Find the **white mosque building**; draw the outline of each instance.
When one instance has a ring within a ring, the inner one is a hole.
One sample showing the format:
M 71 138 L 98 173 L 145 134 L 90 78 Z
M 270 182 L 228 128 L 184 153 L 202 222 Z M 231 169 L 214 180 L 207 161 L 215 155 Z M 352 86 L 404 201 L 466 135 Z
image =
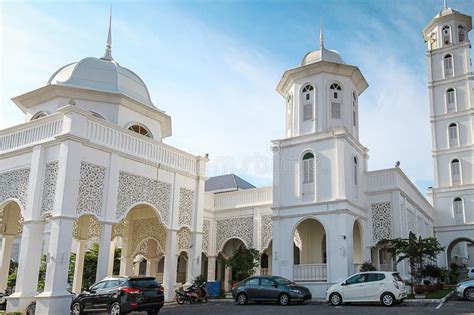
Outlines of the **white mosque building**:
M 325 48 L 322 31 L 319 49 L 305 54 L 299 66 L 285 71 L 276 89 L 284 99 L 286 116 L 285 133 L 281 139 L 273 140 L 273 186 L 257 188 L 234 174 L 206 178 L 207 157 L 196 156 L 162 143 L 171 133 L 171 117 L 154 105 L 146 85 L 137 74 L 119 64 L 112 56 L 112 41 L 110 28 L 105 55 L 101 58 L 89 57 L 63 67 L 52 74 L 45 86 L 13 98 L 14 103 L 25 113 L 25 123 L 0 131 L 0 291 L 5 290 L 10 262 L 15 245 L 19 243 L 17 280 L 14 293 L 8 299 L 7 311 L 23 311 L 31 301 L 37 300 L 37 314 L 67 314 L 71 296 L 67 290 L 81 291 L 84 256 L 89 240 L 99 242 L 97 280 L 113 273 L 114 247 L 121 247 L 120 275 L 145 274 L 155 276 L 164 284 L 167 300 L 173 299 L 176 285 L 202 274 L 209 280 L 220 280 L 225 291 L 230 288 L 232 271 L 221 262 L 242 245 L 261 251 L 261 267 L 256 273 L 280 275 L 307 285 L 316 297 L 323 296 L 327 287 L 357 271 L 363 262 L 370 261 L 380 270 L 396 270 L 408 277 L 408 264 L 396 264 L 388 249 L 378 244 L 378 240 L 407 236 L 410 231 L 425 237 L 436 235 L 450 251 L 440 256 L 439 263 L 445 266 L 450 260 L 453 247 L 463 260 L 474 254 L 468 243 L 474 241 L 472 118 L 473 92 L 468 33 L 471 29 L 471 17 L 445 7 L 423 31 L 428 48 L 430 101 L 436 185 L 429 192 L 434 203 L 429 202 L 398 166 L 380 170 L 368 170 L 368 150 L 359 140 L 359 97 L 369 86 L 358 67 L 345 63 L 339 53 Z M 46 255 L 47 269 L 44 290 L 38 293 L 37 281 L 42 255 Z M 77 253 L 73 284 L 67 283 L 70 254 Z

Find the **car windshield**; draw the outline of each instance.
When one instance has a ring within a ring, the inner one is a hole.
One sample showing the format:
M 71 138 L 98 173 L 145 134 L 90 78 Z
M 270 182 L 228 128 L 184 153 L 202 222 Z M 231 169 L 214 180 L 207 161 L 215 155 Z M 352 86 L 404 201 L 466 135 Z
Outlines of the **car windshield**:
M 392 274 L 393 278 L 397 281 L 399 281 L 403 282 L 403 280 L 400 275 L 399 273 L 394 273 Z
M 159 286 L 158 282 L 154 279 L 131 279 L 129 281 L 132 287 L 137 288 L 158 288 Z
M 292 281 L 282 277 L 275 277 L 274 279 L 277 283 L 281 285 L 285 285 L 294 284 L 294 282 L 292 282 Z

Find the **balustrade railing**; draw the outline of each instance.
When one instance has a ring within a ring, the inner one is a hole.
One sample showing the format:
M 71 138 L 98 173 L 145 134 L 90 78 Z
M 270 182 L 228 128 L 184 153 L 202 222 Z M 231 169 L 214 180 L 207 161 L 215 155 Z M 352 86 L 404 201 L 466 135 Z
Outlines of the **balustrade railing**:
M 0 131 L 0 154 L 8 151 L 20 149 L 23 147 L 47 141 L 62 133 L 63 119 L 52 119 L 48 118 L 44 118 L 39 122 L 33 122 L 20 125 Z
M 327 264 L 301 264 L 299 265 L 293 265 L 293 281 L 327 281 Z

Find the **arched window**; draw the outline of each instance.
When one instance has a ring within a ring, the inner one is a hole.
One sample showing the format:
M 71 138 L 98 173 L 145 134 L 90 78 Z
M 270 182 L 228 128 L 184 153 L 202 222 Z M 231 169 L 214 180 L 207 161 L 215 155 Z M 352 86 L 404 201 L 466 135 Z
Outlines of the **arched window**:
M 455 123 L 451 123 L 448 128 L 449 140 L 449 145 L 450 147 L 454 147 L 458 146 L 459 142 L 458 141 L 458 125 Z
M 92 111 L 90 111 L 93 116 L 101 119 L 105 120 L 105 118 L 103 116 L 96 112 Z
M 303 159 L 302 173 L 303 187 L 303 195 L 310 195 L 314 194 L 314 156 L 312 153 L 308 152 L 309 153 L 304 154 Z
M 35 113 L 30 120 L 31 121 L 44 117 L 48 115 L 48 113 L 44 111 L 40 111 L 40 112 Z
M 145 136 L 148 137 L 152 138 L 152 135 L 150 131 L 145 127 L 141 125 L 135 124 L 136 125 L 131 125 L 128 129 L 135 132 Z
M 463 224 L 464 222 L 464 215 L 463 202 L 461 198 L 460 197 L 456 197 L 453 201 L 453 206 L 454 218 L 455 224 Z
M 357 157 L 354 157 L 353 160 L 353 173 L 354 185 L 358 185 L 358 161 Z
M 357 127 L 357 96 L 355 92 L 353 92 L 352 109 L 353 126 L 356 127 Z
M 443 45 L 447 45 L 451 44 L 451 37 L 450 26 L 446 26 L 448 25 L 444 26 L 443 25 L 442 32 Z
M 461 167 L 459 159 L 453 159 L 451 162 L 451 175 L 452 185 L 459 185 L 461 182 Z
M 308 84 L 303 88 L 302 93 L 303 113 L 303 120 L 305 121 L 312 120 L 314 119 L 313 114 L 313 108 L 314 90 L 313 86 Z
M 446 90 L 446 97 L 447 111 L 450 112 L 455 111 L 455 90 L 452 88 L 450 88 Z
M 330 91 L 331 109 L 331 118 L 336 119 L 340 119 L 341 117 L 341 94 L 342 89 L 340 85 L 337 83 L 332 83 L 330 87 Z
M 453 58 L 451 54 L 449 54 L 444 56 L 444 72 L 445 76 L 449 76 L 453 74 Z
M 465 41 L 466 39 L 466 29 L 463 25 L 459 25 L 458 28 L 458 41 L 461 43 Z

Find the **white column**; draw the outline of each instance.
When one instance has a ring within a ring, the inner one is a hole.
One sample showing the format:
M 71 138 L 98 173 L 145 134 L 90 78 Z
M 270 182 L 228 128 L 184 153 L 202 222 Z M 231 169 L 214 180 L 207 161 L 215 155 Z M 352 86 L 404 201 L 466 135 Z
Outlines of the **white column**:
M 9 297 L 7 305 L 7 312 L 23 311 L 30 302 L 34 300 L 34 297 L 37 293 L 37 284 L 41 261 L 44 229 L 44 222 L 40 221 L 24 221 L 23 227 L 19 257 L 19 263 L 15 288 L 15 292 Z
M 74 218 L 63 217 L 59 216 L 50 218 L 51 233 L 50 236 L 44 292 L 37 296 L 36 314 L 67 314 L 69 310 L 71 295 L 67 290 L 68 284 L 67 282 L 68 278 L 69 262 L 72 239 L 73 226 Z
M 224 288 L 225 292 L 229 292 L 231 288 L 231 284 L 230 284 L 232 277 L 232 271 L 230 267 L 225 267 L 225 271 Z
M 112 276 L 113 274 L 113 270 L 115 257 L 115 253 L 116 245 L 115 241 L 112 241 L 110 245 L 109 255 L 107 276 Z
M 87 243 L 87 240 L 78 240 L 77 242 L 78 244 L 76 252 L 75 263 L 74 275 L 73 282 L 72 291 L 75 293 L 80 293 L 82 289 L 83 275 L 84 260 L 86 247 Z
M 14 237 L 14 235 L 2 235 L 0 251 L 0 292 L 5 292 L 7 286 L 10 264 L 12 248 Z
M 216 279 L 216 273 L 215 275 L 216 267 L 216 257 L 214 256 L 208 256 L 208 281 L 215 281 Z
M 101 227 L 101 232 L 99 242 L 99 249 L 97 266 L 96 277 L 96 281 L 100 281 L 107 276 L 109 265 L 110 249 L 112 230 L 112 223 L 106 222 L 102 222 Z
M 163 280 L 163 285 L 165 289 L 165 301 L 172 301 L 174 297 L 174 287 L 176 283 L 177 261 L 177 257 L 175 253 L 177 237 L 176 234 L 177 234 L 175 230 L 168 230 L 167 233 L 165 256 L 165 262 Z

